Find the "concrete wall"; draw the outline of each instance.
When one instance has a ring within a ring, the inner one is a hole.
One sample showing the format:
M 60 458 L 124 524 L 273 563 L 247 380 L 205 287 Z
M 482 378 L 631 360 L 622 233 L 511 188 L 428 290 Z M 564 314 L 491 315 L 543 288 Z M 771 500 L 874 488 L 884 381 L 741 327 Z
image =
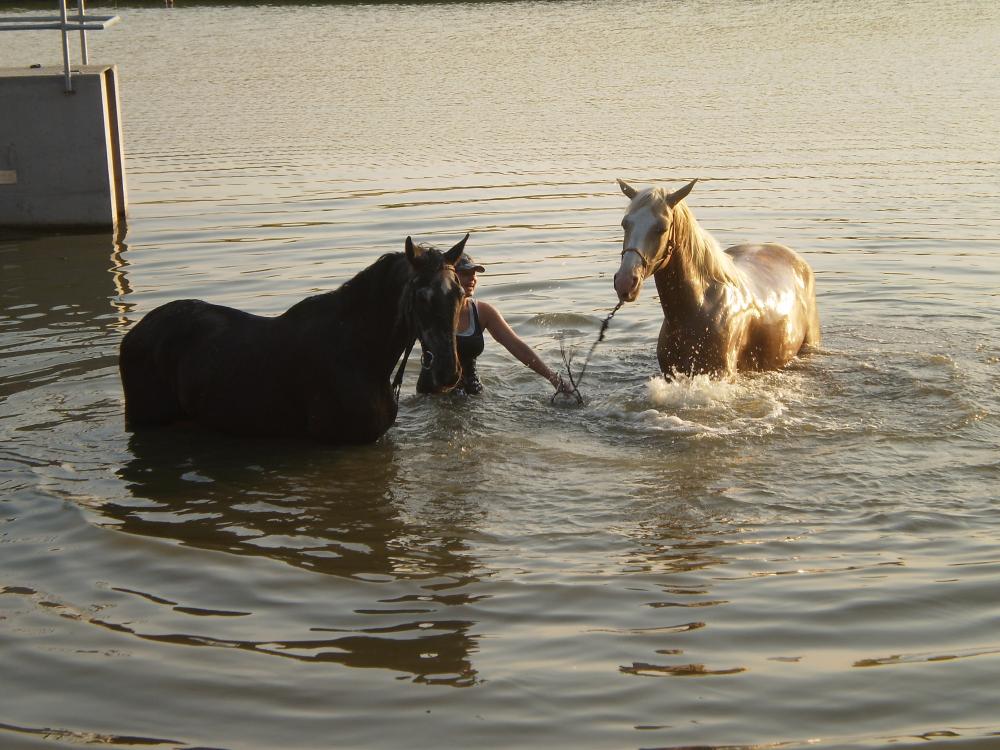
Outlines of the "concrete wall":
M 124 222 L 127 208 L 117 71 L 116 66 L 79 66 L 72 77 L 74 93 L 65 93 L 62 67 L 0 69 L 0 226 L 47 228 L 106 228 Z

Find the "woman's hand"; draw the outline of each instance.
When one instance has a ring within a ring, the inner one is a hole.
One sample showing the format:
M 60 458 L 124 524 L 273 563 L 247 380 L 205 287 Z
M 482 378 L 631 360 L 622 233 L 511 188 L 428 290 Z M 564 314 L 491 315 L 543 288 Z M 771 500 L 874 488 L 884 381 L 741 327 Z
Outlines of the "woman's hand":
M 554 373 L 552 377 L 549 379 L 556 390 L 556 394 L 560 394 L 573 395 L 576 391 L 575 387 L 571 383 L 564 380 L 562 376 Z
M 533 349 L 516 334 L 496 308 L 486 302 L 478 301 L 478 308 L 480 321 L 484 328 L 517 359 L 532 370 L 549 381 L 556 390 L 556 394 L 575 395 L 580 398 L 576 389 L 571 383 L 564 381 L 560 375 L 551 370 Z

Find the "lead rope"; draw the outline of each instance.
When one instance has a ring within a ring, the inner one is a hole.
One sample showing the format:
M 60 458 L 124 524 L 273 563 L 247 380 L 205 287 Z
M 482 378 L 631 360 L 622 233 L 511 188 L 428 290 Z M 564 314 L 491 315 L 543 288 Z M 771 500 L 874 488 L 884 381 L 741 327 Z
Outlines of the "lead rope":
M 416 341 L 416 337 L 413 339 L 406 348 L 392 384 L 394 392 L 395 401 L 398 407 L 403 377 L 408 358 L 411 353 Z
M 576 352 L 572 351 L 567 355 L 563 339 L 560 339 L 560 353 L 563 360 L 572 389 L 571 393 L 565 395 L 575 397 L 578 405 L 584 405 L 584 400 L 579 388 L 592 356 L 598 344 L 603 341 L 611 320 L 620 308 L 624 305 L 624 301 L 620 301 L 604 319 L 601 325 L 598 337 L 591 346 L 578 374 L 574 376 L 572 368 L 572 362 Z M 557 396 L 561 393 L 558 389 L 549 402 L 554 404 Z

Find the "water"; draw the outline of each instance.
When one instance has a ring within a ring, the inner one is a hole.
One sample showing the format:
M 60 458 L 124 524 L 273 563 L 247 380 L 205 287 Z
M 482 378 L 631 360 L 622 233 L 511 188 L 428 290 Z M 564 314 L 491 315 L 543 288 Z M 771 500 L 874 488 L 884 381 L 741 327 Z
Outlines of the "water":
M 476 3 L 472 4 L 118 7 L 123 24 L 91 36 L 92 59 L 120 65 L 131 209 L 127 235 L 0 236 L 0 439 L 0 747 L 35 748 L 85 745 L 238 748 L 528 747 L 605 748 L 1000 746 L 1000 553 L 996 544 L 1000 466 L 1000 345 L 997 340 L 1000 11 L 994 3 L 658 3 Z M 583 356 L 612 304 L 624 202 L 614 178 L 666 186 L 701 177 L 688 205 L 721 243 L 777 239 L 801 251 L 817 271 L 823 347 L 785 371 L 726 380 L 656 380 L 655 339 L 661 316 L 651 287 L 617 314 L 587 373 L 584 407 L 549 405 L 549 387 L 489 341 L 481 369 L 488 393 L 478 399 L 416 397 L 412 367 L 397 425 L 376 445 L 351 449 L 170 434 L 134 436 L 124 430 L 116 351 L 123 331 L 160 302 L 189 295 L 274 315 L 309 293 L 334 287 L 408 235 L 446 247 L 471 230 L 470 251 L 489 268 L 478 290 L 554 366 L 561 336 Z M 0 66 L 57 62 L 56 39 L 29 33 L 4 35 Z

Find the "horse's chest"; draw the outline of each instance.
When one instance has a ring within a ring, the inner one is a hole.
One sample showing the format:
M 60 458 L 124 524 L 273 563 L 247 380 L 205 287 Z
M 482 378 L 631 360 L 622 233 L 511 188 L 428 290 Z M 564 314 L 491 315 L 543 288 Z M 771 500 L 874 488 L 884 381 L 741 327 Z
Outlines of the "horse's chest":
M 665 321 L 660 332 L 657 354 L 660 367 L 663 372 L 676 372 L 691 374 L 722 371 L 727 369 L 726 341 L 709 321 L 704 321 L 693 327 L 675 326 Z
M 688 374 L 729 372 L 734 369 L 737 354 L 752 316 L 753 303 L 737 289 L 721 288 L 707 290 L 697 304 L 685 309 L 664 310 L 665 316 L 658 342 L 658 358 L 661 369 L 665 372 L 675 371 Z

